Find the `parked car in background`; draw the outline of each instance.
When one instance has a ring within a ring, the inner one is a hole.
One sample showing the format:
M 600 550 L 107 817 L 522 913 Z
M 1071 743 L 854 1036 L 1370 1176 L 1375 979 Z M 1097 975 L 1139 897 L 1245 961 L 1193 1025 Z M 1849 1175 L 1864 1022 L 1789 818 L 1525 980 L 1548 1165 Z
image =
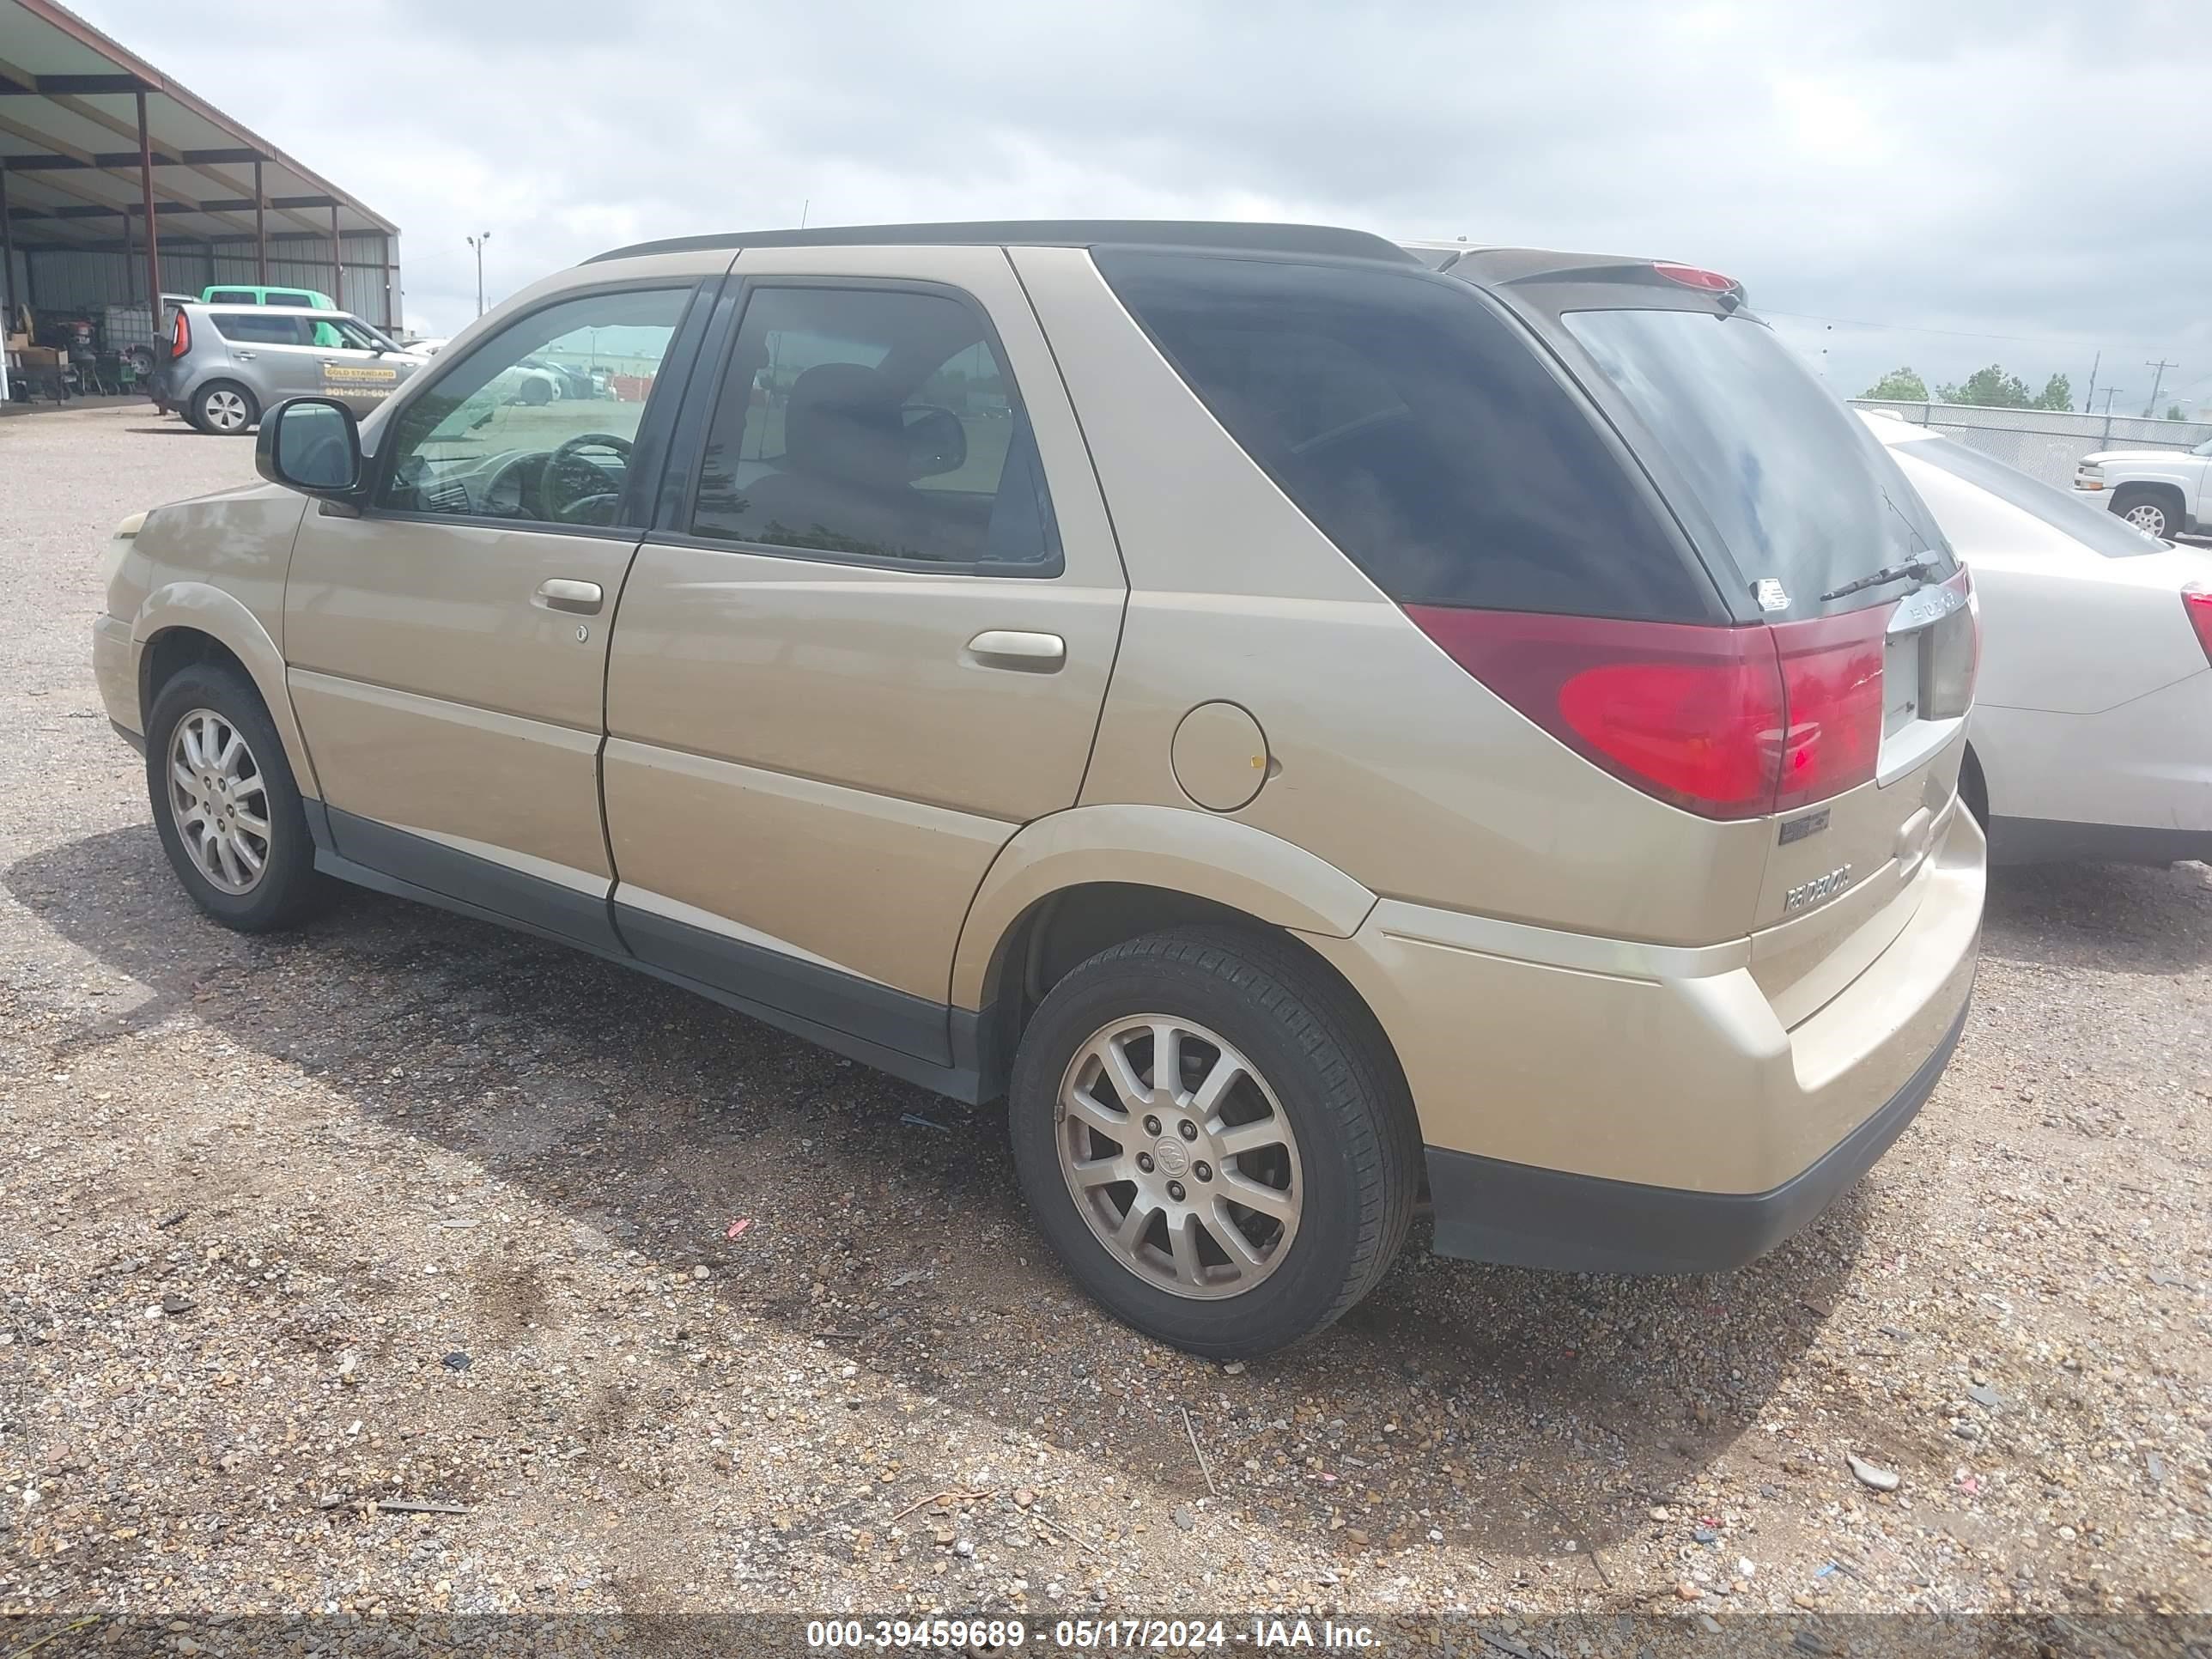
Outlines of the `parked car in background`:
M 203 303 L 227 306 L 275 306 L 297 309 L 333 311 L 340 309 L 334 300 L 316 291 L 289 288 L 247 285 L 214 285 L 204 289 L 199 297 Z
M 2105 451 L 2088 455 L 2076 464 L 2072 489 L 2154 537 L 2170 538 L 2182 534 L 2212 531 L 2212 439 L 2188 451 L 2150 449 Z
M 1962 788 L 1988 830 L 1994 861 L 2084 859 L 2160 863 L 2212 857 L 2212 553 L 2172 544 L 1960 443 L 1895 418 L 1870 413 L 1866 422 L 1899 463 L 1972 573 L 1982 618 L 1983 658 Z
M 147 390 L 158 408 L 179 411 L 204 433 L 239 434 L 255 427 L 263 413 L 287 397 L 317 394 L 335 397 L 364 413 L 388 397 L 428 360 L 404 351 L 381 333 L 347 313 L 264 306 L 231 307 L 187 301 L 173 307 L 165 360 L 158 362 Z
M 93 659 L 110 717 L 143 748 L 157 831 L 185 892 L 216 921 L 252 931 L 301 921 L 338 877 L 573 942 L 972 1104 L 1004 1099 L 1022 1193 L 1071 1273 L 1117 1316 L 1202 1354 L 1249 1355 L 1324 1328 L 1381 1281 L 1425 1191 L 1443 1253 L 1585 1271 L 1705 1272 L 1743 1263 L 1808 1223 L 1880 1157 L 1931 1092 L 1966 1018 L 1982 909 L 1984 837 L 1956 793 L 1975 666 L 1967 578 L 1897 466 L 1721 276 L 1644 260 L 1459 246 L 1437 271 L 1374 236 L 1295 226 L 1060 223 L 886 228 L 698 238 L 617 251 L 518 294 L 366 419 L 316 398 L 277 409 L 256 450 L 266 487 L 152 510 L 120 530 Z M 622 395 L 583 407 L 486 395 L 599 345 L 623 362 Z
M 333 299 L 315 291 L 289 288 L 246 285 L 214 285 L 204 289 L 201 298 L 204 302 L 228 306 L 271 306 L 333 312 L 340 308 Z M 314 344 L 335 347 L 342 343 L 335 329 L 322 324 L 315 331 Z
M 411 352 L 426 357 L 434 356 L 447 343 L 447 337 L 423 337 L 404 343 L 406 349 Z

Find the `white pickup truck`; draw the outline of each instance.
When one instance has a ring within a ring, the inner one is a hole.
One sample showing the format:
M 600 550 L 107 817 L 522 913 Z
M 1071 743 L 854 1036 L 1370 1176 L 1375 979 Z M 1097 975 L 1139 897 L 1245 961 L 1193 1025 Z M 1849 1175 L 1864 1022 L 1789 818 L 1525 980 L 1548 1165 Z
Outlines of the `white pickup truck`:
M 2169 539 L 2184 532 L 2212 529 L 2212 439 L 2190 451 L 2141 449 L 2104 451 L 2086 456 L 2076 464 L 2072 486 L 2153 536 Z

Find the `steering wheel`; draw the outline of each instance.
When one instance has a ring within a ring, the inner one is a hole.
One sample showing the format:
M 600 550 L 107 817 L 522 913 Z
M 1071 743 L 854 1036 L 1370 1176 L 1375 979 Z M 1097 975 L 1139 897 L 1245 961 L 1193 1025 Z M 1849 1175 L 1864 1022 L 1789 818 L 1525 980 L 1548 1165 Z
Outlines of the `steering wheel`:
M 563 441 L 546 457 L 538 477 L 538 516 L 546 521 L 574 524 L 609 523 L 621 495 L 621 489 L 608 489 L 605 471 L 583 457 L 585 450 L 603 449 L 619 459 L 625 472 L 634 448 L 630 441 L 608 433 L 585 433 Z

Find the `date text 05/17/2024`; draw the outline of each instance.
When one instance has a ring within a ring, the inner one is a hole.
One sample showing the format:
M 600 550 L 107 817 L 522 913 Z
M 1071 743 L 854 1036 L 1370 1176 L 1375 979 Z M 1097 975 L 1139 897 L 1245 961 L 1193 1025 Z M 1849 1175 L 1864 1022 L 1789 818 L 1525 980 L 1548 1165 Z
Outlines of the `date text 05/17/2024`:
M 1380 1639 L 1370 1626 L 1333 1620 L 1252 1617 L 1245 1620 L 1135 1618 L 1061 1619 L 1033 1632 L 1040 1652 L 1118 1652 L 1166 1654 L 1233 1650 L 1265 1653 L 1301 1650 L 1361 1652 L 1379 1650 Z M 897 1620 L 835 1618 L 808 1622 L 806 1640 L 810 1649 L 872 1651 L 965 1648 L 974 1644 L 1019 1652 L 1033 1635 L 1021 1619 Z

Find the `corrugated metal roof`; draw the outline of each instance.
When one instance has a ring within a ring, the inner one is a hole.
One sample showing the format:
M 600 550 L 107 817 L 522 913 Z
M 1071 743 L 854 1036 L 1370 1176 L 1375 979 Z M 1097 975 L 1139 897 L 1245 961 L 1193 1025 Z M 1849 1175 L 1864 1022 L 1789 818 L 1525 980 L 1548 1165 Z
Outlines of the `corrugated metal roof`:
M 0 0 L 0 161 L 3 161 L 10 229 L 17 247 L 120 246 L 126 214 L 137 221 L 135 235 L 144 236 L 138 119 L 138 100 L 144 98 L 157 229 L 198 243 L 255 236 L 255 167 L 258 162 L 264 226 L 272 241 L 288 235 L 329 236 L 333 208 L 340 231 L 398 234 L 391 222 L 51 0 Z

